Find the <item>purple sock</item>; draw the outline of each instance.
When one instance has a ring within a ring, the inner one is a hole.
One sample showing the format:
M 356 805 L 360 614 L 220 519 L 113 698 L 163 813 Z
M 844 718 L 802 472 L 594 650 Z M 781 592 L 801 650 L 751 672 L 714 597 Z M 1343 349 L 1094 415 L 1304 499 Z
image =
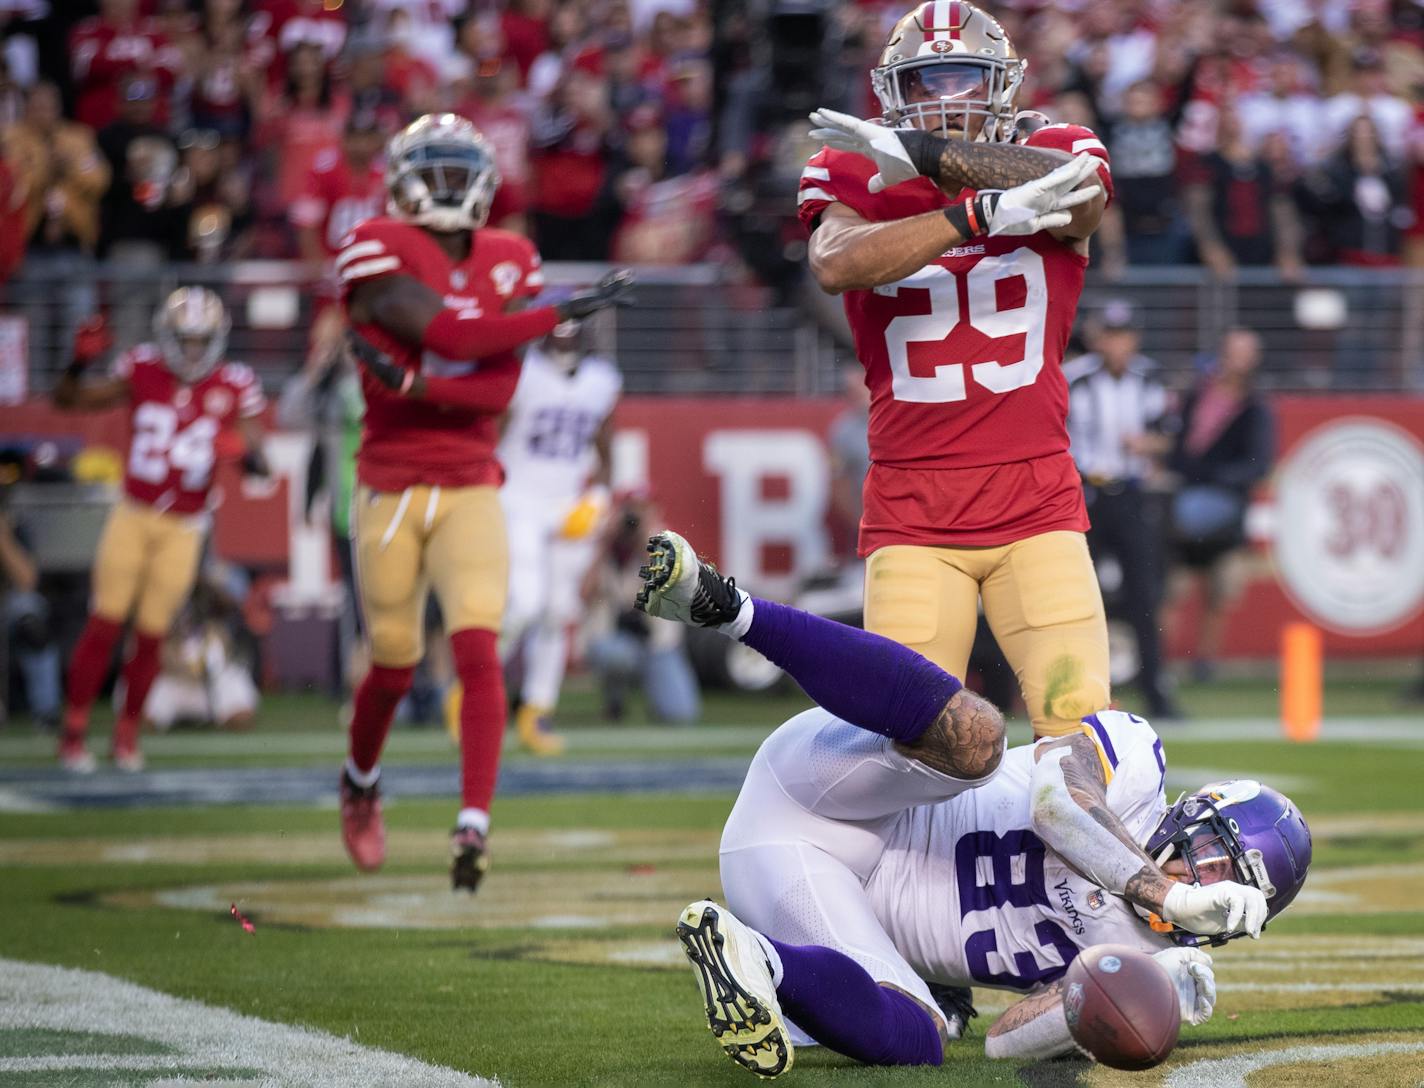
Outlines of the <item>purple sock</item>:
M 916 652 L 882 636 L 847 626 L 791 607 L 756 598 L 751 626 L 741 640 L 785 670 L 819 706 L 850 723 L 901 742 L 912 742 L 934 723 L 951 697 L 962 688 L 961 682 Z
M 934 1018 L 914 1000 L 901 992 L 880 986 L 854 959 L 827 947 L 789 945 L 767 938 L 781 958 L 782 979 L 777 988 L 777 997 L 786 1015 L 820 1044 L 863 1063 L 878 1065 L 940 1065 L 943 1059 L 943 1044 Z

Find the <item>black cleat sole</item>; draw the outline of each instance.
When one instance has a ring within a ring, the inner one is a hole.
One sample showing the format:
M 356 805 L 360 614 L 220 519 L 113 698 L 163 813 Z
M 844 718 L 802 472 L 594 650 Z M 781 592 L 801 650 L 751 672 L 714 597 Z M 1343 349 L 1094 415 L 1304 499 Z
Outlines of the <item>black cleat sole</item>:
M 639 568 L 639 575 L 643 580 L 643 585 L 637 595 L 635 603 L 641 608 L 645 609 L 651 593 L 661 589 L 672 576 L 676 566 L 676 550 L 672 543 L 654 536 L 649 541 L 646 549 L 649 555 L 647 563 Z
M 686 910 L 676 927 L 676 934 L 697 974 L 709 1027 L 728 1056 L 745 1068 L 765 1078 L 773 1078 L 785 1072 L 792 1065 L 793 1053 L 781 1022 L 763 1002 L 737 982 L 724 957 L 725 936 L 718 930 L 716 909 L 710 906 L 698 910 L 695 904 Z

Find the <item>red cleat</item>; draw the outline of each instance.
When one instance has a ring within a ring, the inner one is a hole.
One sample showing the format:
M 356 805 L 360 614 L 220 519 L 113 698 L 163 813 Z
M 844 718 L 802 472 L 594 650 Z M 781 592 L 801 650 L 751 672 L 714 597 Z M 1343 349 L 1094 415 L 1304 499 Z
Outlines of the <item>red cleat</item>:
M 378 870 L 384 862 L 386 850 L 385 833 L 380 800 L 379 781 L 364 789 L 353 782 L 348 773 L 343 771 L 340 788 L 340 810 L 343 844 L 356 867 L 364 871 Z

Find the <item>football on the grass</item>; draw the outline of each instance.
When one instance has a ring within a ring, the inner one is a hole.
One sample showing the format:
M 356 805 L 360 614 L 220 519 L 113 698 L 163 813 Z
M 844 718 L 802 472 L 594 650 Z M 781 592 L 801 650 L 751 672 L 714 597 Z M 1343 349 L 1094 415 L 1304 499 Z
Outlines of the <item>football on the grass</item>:
M 1180 1028 L 1180 1011 L 1176 989 L 1166 970 L 1147 954 L 1127 946 L 1103 944 L 1084 950 L 1073 962 L 1064 978 L 1064 1006 L 1069 1028 L 1074 1040 L 1102 1064 L 1122 1070 L 1143 1070 L 1163 1062 L 1176 1044 Z

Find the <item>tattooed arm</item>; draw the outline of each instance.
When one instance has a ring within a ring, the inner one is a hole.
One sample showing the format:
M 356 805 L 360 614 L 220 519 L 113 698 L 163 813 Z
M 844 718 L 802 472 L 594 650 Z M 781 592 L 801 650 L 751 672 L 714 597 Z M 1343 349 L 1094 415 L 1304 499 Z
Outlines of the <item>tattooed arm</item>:
M 1054 149 L 1029 147 L 1018 144 L 977 142 L 952 139 L 940 141 L 945 145 L 939 154 L 936 182 L 951 194 L 963 188 L 986 189 L 1007 189 L 1042 177 L 1071 158 L 1069 154 Z
M 945 775 L 966 780 L 981 779 L 997 769 L 1003 755 L 1005 734 L 1002 715 L 992 704 L 966 689 L 961 689 L 952 696 L 936 721 L 913 743 L 895 742 L 898 751 Z
M 964 188 L 983 189 L 1008 189 L 1041 178 L 1072 158 L 1067 152 L 1051 148 L 1030 147 L 1011 143 L 984 143 L 949 139 L 939 155 L 937 175 L 932 175 L 943 190 L 952 195 Z M 1082 243 L 1074 247 L 1086 253 L 1086 240 L 1097 230 L 1106 207 L 1106 196 L 1100 192 L 1094 199 L 1072 209 L 1073 218 L 1066 226 L 1048 231 L 1055 237 L 1068 243 Z M 1096 176 L 1091 174 L 1079 188 L 1098 184 Z
M 1059 981 L 1038 992 L 1025 997 L 1009 1007 L 988 1031 L 985 1043 L 986 1056 L 995 1059 L 1011 1058 L 1041 1060 L 1069 1054 L 1077 1049 L 1069 1031 L 1063 1005 L 1063 983 Z
M 1119 817 L 1108 808 L 1105 775 L 1095 744 L 1085 735 L 1080 734 L 1037 745 L 1030 787 L 1033 831 L 1067 863 L 1087 879 L 1151 911 L 1161 913 L 1164 900 L 1174 883 L 1136 842 Z

